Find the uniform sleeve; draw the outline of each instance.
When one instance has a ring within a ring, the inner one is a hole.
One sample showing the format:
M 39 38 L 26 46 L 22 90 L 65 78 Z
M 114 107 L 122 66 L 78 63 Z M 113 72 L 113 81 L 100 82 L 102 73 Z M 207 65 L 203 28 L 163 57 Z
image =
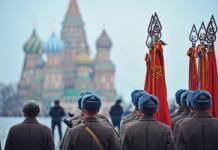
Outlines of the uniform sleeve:
M 62 150 L 63 146 L 67 139 L 68 133 L 69 135 L 69 130 L 71 129 L 67 128 L 64 135 L 63 139 L 60 145 L 60 150 Z
M 55 150 L 55 147 L 53 139 L 52 134 L 50 130 L 51 129 L 47 129 L 47 140 L 46 144 L 47 142 L 46 146 L 46 150 Z
M 175 144 L 173 139 L 172 132 L 170 131 L 167 133 L 166 142 L 165 150 L 175 150 Z
M 176 134 L 178 134 L 177 143 L 176 141 L 176 146 L 177 150 L 186 150 L 186 142 L 182 131 L 183 130 L 179 131 L 180 132 Z
M 117 134 L 113 131 L 111 131 L 115 133 L 112 134 L 112 137 L 110 143 L 111 146 L 110 147 L 111 150 L 120 150 L 120 145 L 119 140 Z
M 9 131 L 6 141 L 5 148 L 5 150 L 13 150 L 14 148 L 14 141 L 15 143 L 14 138 L 14 131 L 12 127 Z
M 76 150 L 74 146 L 73 137 L 72 131 L 71 133 L 70 130 L 66 136 L 68 137 L 66 137 L 61 149 L 62 150 Z
M 131 149 L 129 145 L 128 135 L 124 132 L 124 133 L 121 138 L 121 150 L 130 150 Z

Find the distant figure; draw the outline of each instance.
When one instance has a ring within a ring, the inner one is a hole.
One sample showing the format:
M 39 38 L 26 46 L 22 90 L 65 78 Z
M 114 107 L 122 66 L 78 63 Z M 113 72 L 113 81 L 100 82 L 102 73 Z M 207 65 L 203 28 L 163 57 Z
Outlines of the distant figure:
M 54 132 L 56 125 L 58 128 L 58 129 L 60 141 L 62 140 L 62 129 L 61 122 L 61 118 L 65 116 L 65 114 L 64 109 L 60 106 L 60 102 L 59 100 L 55 100 L 54 102 L 54 106 L 50 109 L 49 115 L 51 116 L 52 120 L 51 124 L 53 139 L 54 137 Z
M 120 125 L 121 119 L 123 112 L 123 107 L 120 105 L 122 101 L 123 100 L 120 99 L 116 100 L 115 104 L 112 106 L 109 113 L 113 124 L 116 129 L 117 126 L 118 130 L 120 129 Z
M 38 105 L 36 101 L 30 100 L 24 105 L 23 109 L 24 117 L 25 115 L 25 120 L 21 123 L 14 126 L 10 128 L 6 142 L 5 149 L 6 150 L 55 150 L 54 142 L 53 142 L 51 130 L 46 126 L 39 123 L 36 119 L 37 116 L 40 111 L 39 105 Z

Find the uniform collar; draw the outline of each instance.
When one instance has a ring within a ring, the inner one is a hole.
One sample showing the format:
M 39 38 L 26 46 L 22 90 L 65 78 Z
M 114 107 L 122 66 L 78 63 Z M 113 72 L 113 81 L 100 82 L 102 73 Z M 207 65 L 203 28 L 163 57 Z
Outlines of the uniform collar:
M 205 111 L 199 111 L 195 112 L 193 116 L 196 117 L 208 117 L 212 118 L 212 115 Z
M 156 121 L 156 119 L 152 116 L 146 116 L 144 115 L 140 117 L 139 120 L 140 121 Z
M 38 123 L 37 119 L 35 118 L 24 118 L 26 119 L 22 122 L 25 123 Z
M 93 116 L 91 117 L 85 117 L 83 121 L 84 122 L 98 122 L 100 120 L 95 116 L 96 117 Z

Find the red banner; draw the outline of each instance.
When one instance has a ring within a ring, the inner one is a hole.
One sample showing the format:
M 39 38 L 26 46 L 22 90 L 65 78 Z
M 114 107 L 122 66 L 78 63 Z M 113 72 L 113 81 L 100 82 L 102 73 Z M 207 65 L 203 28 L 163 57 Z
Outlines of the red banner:
M 164 61 L 163 52 L 162 43 L 163 42 L 159 41 L 154 44 L 152 49 L 150 52 L 151 61 L 150 62 L 148 68 L 149 66 L 148 76 L 146 76 L 147 81 L 147 85 L 145 85 L 146 88 L 149 93 L 154 95 L 158 97 L 159 101 L 159 108 L 157 113 L 156 114 L 156 119 L 164 123 L 169 125 L 171 124 L 169 111 L 167 97 L 167 92 L 165 78 L 165 74 Z

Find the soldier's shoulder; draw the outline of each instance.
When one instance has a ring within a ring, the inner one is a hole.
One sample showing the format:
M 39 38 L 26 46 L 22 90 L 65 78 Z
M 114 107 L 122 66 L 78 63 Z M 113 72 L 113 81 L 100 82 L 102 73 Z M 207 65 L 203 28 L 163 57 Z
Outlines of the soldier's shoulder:
M 154 120 L 154 124 L 156 124 L 156 126 L 160 129 L 167 130 L 171 130 L 170 126 L 161 122 L 156 120 L 155 122 Z
M 135 121 L 131 121 L 126 124 L 125 124 L 123 128 L 125 129 L 123 130 L 127 130 L 127 132 L 130 130 L 134 130 L 138 128 L 139 126 L 140 128 L 140 126 L 142 122 L 141 122 L 138 120 L 133 120 Z
M 71 128 L 69 128 L 69 133 L 71 133 L 82 132 L 80 131 L 84 128 L 84 124 L 80 123 L 82 124 L 79 124 L 75 126 L 74 126 Z
M 128 122 L 133 120 L 137 115 L 134 113 L 128 117 L 125 119 L 124 118 L 122 124 L 124 124 L 128 123 Z
M 48 126 L 41 123 L 38 123 L 38 126 L 48 131 L 52 131 L 51 130 Z
M 130 112 L 130 113 L 122 118 L 124 120 L 132 116 L 133 114 L 134 116 L 134 112 Z
M 11 127 L 10 130 L 16 130 L 23 127 L 24 123 L 18 123 L 20 124 L 16 124 Z
M 101 114 L 97 114 L 97 118 L 98 118 L 107 123 L 111 123 L 110 122 L 107 117 Z

